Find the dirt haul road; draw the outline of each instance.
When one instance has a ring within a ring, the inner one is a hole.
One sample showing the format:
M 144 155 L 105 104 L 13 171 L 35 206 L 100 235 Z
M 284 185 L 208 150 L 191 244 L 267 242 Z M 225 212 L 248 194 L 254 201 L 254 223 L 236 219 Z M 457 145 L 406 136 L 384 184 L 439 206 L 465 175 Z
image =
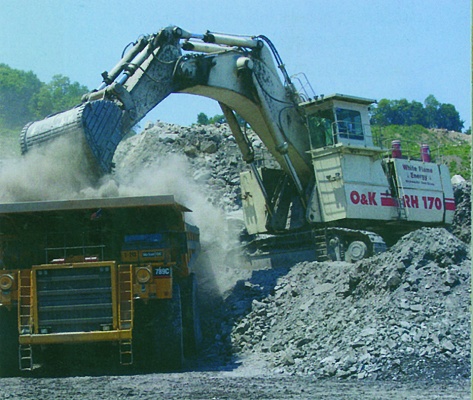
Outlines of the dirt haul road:
M 229 372 L 190 372 L 166 374 L 155 374 L 132 376 L 92 376 L 53 378 L 8 378 L 0 380 L 1 390 L 0 399 L 33 399 L 37 400 L 70 399 L 206 399 L 326 399 L 334 400 L 353 399 L 373 400 L 422 399 L 462 400 L 470 398 L 468 381 L 432 384 L 420 382 L 407 383 L 362 381 L 362 382 L 327 380 L 322 381 L 309 377 L 277 375 L 260 375 L 250 370 L 237 370 Z

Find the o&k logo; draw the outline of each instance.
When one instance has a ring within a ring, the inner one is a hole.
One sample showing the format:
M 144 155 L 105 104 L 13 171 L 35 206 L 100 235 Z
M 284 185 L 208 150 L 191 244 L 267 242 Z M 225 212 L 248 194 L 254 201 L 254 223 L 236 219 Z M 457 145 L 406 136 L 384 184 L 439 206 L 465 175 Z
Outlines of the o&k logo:
M 368 192 L 367 194 L 361 193 L 361 195 L 358 191 L 354 190 L 350 193 L 350 199 L 353 204 L 370 205 L 377 206 L 378 204 L 376 198 L 376 192 Z

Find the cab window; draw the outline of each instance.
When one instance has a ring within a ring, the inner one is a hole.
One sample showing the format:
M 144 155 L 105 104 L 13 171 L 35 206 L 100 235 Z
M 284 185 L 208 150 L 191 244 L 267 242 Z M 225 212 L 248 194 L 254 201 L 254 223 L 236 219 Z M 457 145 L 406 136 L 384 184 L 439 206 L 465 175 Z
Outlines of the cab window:
M 363 140 L 364 137 L 363 132 L 363 128 L 361 120 L 361 115 L 359 111 L 351 110 L 347 109 L 337 108 L 336 111 L 336 118 L 338 133 L 341 138 L 346 138 L 358 140 Z
M 332 129 L 334 121 L 332 110 L 326 110 L 312 115 L 308 116 L 308 124 L 310 136 L 310 144 L 313 149 L 333 145 L 333 131 Z

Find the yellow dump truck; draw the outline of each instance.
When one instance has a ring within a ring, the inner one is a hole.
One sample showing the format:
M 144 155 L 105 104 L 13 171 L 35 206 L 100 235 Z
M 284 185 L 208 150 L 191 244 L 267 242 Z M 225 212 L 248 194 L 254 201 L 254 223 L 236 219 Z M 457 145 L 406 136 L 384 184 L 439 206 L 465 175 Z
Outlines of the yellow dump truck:
M 196 298 L 196 282 L 193 270 L 199 251 L 199 229 L 185 222 L 185 213 L 191 211 L 175 201 L 173 196 L 147 196 L 139 197 L 32 202 L 0 204 L 0 371 L 4 376 L 22 370 L 31 370 L 48 358 L 48 354 L 59 347 L 66 348 L 71 345 L 115 347 L 120 364 L 171 369 L 180 368 L 184 357 L 196 351 L 200 338 L 200 330 Z

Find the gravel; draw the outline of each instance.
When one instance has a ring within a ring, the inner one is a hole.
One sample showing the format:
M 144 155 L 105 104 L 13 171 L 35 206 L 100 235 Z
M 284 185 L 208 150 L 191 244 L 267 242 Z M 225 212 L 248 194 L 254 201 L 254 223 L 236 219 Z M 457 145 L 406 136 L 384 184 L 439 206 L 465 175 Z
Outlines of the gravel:
M 467 246 L 444 229 L 424 228 L 407 235 L 387 252 L 354 264 L 305 262 L 297 264 L 278 280 L 269 294 L 253 300 L 249 313 L 241 317 L 230 333 L 234 351 L 246 355 L 255 355 L 266 360 L 273 371 L 279 371 L 345 379 L 381 379 L 385 380 L 467 378 L 470 372 L 470 252 Z

